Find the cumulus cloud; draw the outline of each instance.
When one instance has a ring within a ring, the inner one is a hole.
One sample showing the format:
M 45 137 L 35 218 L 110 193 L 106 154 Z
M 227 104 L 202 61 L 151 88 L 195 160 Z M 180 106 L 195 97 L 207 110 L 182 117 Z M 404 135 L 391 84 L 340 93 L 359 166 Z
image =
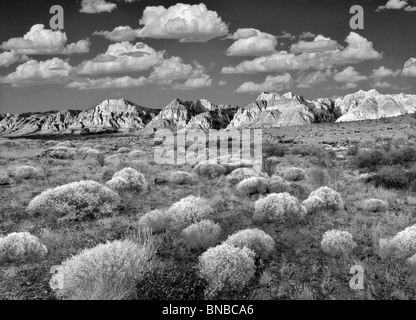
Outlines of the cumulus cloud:
M 412 6 L 410 5 L 408 0 L 388 0 L 388 2 L 384 5 L 380 6 L 375 10 L 378 12 L 391 9 L 398 10 L 403 9 L 406 11 L 416 11 L 416 6 Z
M 71 88 L 75 88 L 80 90 L 101 89 L 118 88 L 122 88 L 137 87 L 142 86 L 147 83 L 147 79 L 145 77 L 133 78 L 129 76 L 123 76 L 125 77 L 112 78 L 114 77 L 109 77 L 94 79 L 87 78 L 82 80 L 75 81 L 68 84 L 66 87 Z
M 381 59 L 382 54 L 374 50 L 372 42 L 352 31 L 345 40 L 348 44 L 347 47 L 324 51 L 314 52 L 303 52 L 299 54 L 280 51 L 272 55 L 257 58 L 250 61 L 244 61 L 235 67 L 230 66 L 222 68 L 222 73 L 243 73 L 252 74 L 262 72 L 284 72 L 292 70 L 307 70 L 310 68 L 320 70 L 326 69 L 336 65 L 355 64 L 364 61 Z
M 337 41 L 331 39 L 323 36 L 324 35 L 319 35 L 315 37 L 313 41 L 306 41 L 302 40 L 296 43 L 291 45 L 290 51 L 297 53 L 306 52 L 332 51 L 337 49 L 341 47 L 337 42 Z
M 316 35 L 314 33 L 307 31 L 309 32 L 302 32 L 300 36 L 298 37 L 301 39 L 310 38 L 314 38 Z
M 276 37 L 270 34 L 262 32 L 256 29 L 248 28 L 244 28 L 238 30 L 228 38 L 237 40 L 228 48 L 227 53 L 228 56 L 257 56 L 268 55 L 276 52 L 275 48 L 277 44 L 277 40 Z
M 281 35 L 276 37 L 279 38 L 294 40 L 296 38 L 295 36 L 285 31 L 282 31 Z
M 398 89 L 398 87 L 391 84 L 391 83 L 384 81 L 375 81 L 375 82 L 370 84 L 371 87 L 376 88 L 389 88 Z
M 338 82 L 353 83 L 354 83 L 367 80 L 367 76 L 362 75 L 351 66 L 349 66 L 340 72 L 337 72 L 334 76 L 334 80 Z
M 167 39 L 177 39 L 181 42 L 205 42 L 211 39 L 219 37 L 228 34 L 228 26 L 222 20 L 215 11 L 208 10 L 205 4 L 193 5 L 179 3 L 168 8 L 161 6 L 150 6 L 146 7 L 143 13 L 142 19 L 139 21 L 143 28 L 136 30 L 139 37 Z
M 373 69 L 373 72 L 371 76 L 369 77 L 376 79 L 381 79 L 387 77 L 394 77 L 400 74 L 401 70 L 400 69 L 395 71 L 394 71 L 391 69 L 384 67 L 386 66 L 382 66 L 376 69 Z
M 410 59 L 406 61 L 403 69 L 401 74 L 404 76 L 415 77 L 416 77 L 416 58 L 410 58 Z
M 288 73 L 284 74 L 275 76 L 267 76 L 264 82 L 262 83 L 246 82 L 242 84 L 239 88 L 237 88 L 236 92 L 240 92 L 255 93 L 266 91 L 270 92 L 271 91 L 277 92 L 292 89 L 294 82 L 291 75 Z
M 47 55 L 56 54 L 69 55 L 77 53 L 85 53 L 89 52 L 90 43 L 88 39 L 66 45 L 67 41 L 66 33 L 59 30 L 55 30 L 45 29 L 43 24 L 35 24 L 22 38 L 12 38 L 2 43 L 0 47 L 4 50 L 12 50 L 21 55 Z
M 28 60 L 28 57 L 23 55 L 23 56 L 12 50 L 13 51 L 8 51 L 0 53 L 0 67 L 7 67 L 15 63 L 19 62 L 23 62 Z
M 309 88 L 313 86 L 314 85 L 326 82 L 331 75 L 331 71 L 329 70 L 324 71 L 326 72 L 320 71 L 313 72 L 305 74 L 304 74 L 300 76 L 296 79 L 297 87 L 300 88 Z
M 110 45 L 105 53 L 97 55 L 94 59 L 82 62 L 77 68 L 77 73 L 81 75 L 93 75 L 117 73 L 138 72 L 148 70 L 152 67 L 162 63 L 164 52 L 157 52 L 152 48 L 143 43 L 139 42 L 132 44 L 128 42 L 121 42 Z
M 136 38 L 138 34 L 136 30 L 133 29 L 129 26 L 118 26 L 120 27 L 116 27 L 113 31 L 102 31 L 104 30 L 94 32 L 93 35 L 97 35 L 102 36 L 111 41 L 118 42 L 128 41 L 132 41 Z
M 224 80 L 220 80 L 218 84 L 220 86 L 225 86 L 227 83 L 228 82 Z
M 201 88 L 210 87 L 212 83 L 212 79 L 207 75 L 203 75 L 203 76 L 196 78 L 186 80 L 183 84 L 175 84 L 172 89 L 185 90 L 196 89 Z
M 82 0 L 80 12 L 85 13 L 92 14 L 104 12 L 111 12 L 118 7 L 117 6 L 117 5 L 111 2 L 109 2 L 105 0 Z M 131 3 L 137 0 L 125 0 L 123 1 Z
M 70 76 L 72 68 L 67 62 L 55 57 L 55 58 L 48 60 L 39 62 L 35 60 L 30 60 L 20 65 L 16 69 L 16 71 L 2 78 L 2 83 L 12 83 L 14 84 L 35 82 L 49 80 L 66 80 Z

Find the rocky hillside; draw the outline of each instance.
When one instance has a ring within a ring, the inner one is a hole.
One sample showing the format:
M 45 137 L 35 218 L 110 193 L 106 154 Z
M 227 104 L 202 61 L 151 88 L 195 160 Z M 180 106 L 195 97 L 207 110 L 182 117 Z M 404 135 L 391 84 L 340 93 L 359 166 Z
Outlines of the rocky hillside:
M 84 111 L 75 110 L 53 111 L 44 113 L 6 114 L 0 114 L 0 135 L 9 136 L 71 134 L 114 132 L 127 132 L 145 129 L 152 130 L 160 128 L 181 129 L 206 129 L 244 128 L 250 127 L 267 128 L 307 125 L 314 123 L 327 123 L 369 120 L 398 116 L 416 112 L 416 95 L 400 94 L 381 94 L 375 90 L 357 92 L 338 99 L 325 98 L 310 100 L 290 92 L 282 95 L 275 93 L 262 93 L 253 101 L 246 106 L 241 108 L 229 105 L 215 105 L 204 99 L 193 101 L 174 100 L 161 110 L 143 107 L 123 99 L 105 100 L 94 108 Z

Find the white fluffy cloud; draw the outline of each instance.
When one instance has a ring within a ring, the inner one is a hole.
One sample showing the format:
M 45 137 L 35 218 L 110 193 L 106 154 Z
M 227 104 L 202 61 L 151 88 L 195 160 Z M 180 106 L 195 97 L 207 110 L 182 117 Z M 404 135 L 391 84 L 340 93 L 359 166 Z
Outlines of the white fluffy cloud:
M 368 60 L 374 60 L 382 58 L 382 54 L 374 50 L 372 42 L 352 31 L 345 40 L 349 44 L 344 48 L 340 48 L 332 50 L 317 52 L 304 52 L 300 54 L 290 53 L 284 51 L 280 51 L 270 56 L 260 57 L 250 61 L 244 61 L 235 67 L 229 66 L 222 69 L 221 73 L 245 73 L 250 74 L 262 72 L 283 72 L 293 70 L 306 70 L 310 68 L 321 70 L 329 68 L 334 65 L 338 65 L 353 64 Z
M 222 20 L 215 11 L 208 10 L 205 4 L 193 5 L 179 3 L 168 8 L 161 6 L 149 6 L 145 8 L 140 24 L 144 27 L 137 30 L 138 36 L 152 38 L 177 39 L 181 42 L 205 42 L 211 39 L 228 34 L 228 26 Z
M 398 9 L 403 9 L 406 11 L 416 11 L 416 6 L 412 6 L 410 5 L 408 0 L 388 0 L 386 4 L 378 7 L 376 10 L 377 12 L 391 9 L 400 10 Z
M 154 67 L 153 72 L 149 75 L 149 80 L 165 84 L 169 84 L 176 80 L 192 79 L 204 77 L 206 71 L 204 67 L 196 62 L 194 62 L 194 65 L 184 64 L 181 58 L 177 57 L 172 57 L 164 60 L 160 65 Z
M 371 78 L 377 79 L 381 79 L 387 77 L 394 77 L 400 74 L 401 70 L 398 70 L 394 71 L 391 69 L 384 67 L 386 66 L 382 66 L 376 69 L 373 69 L 373 74 L 372 72 Z
M 118 7 L 117 6 L 117 5 L 111 2 L 109 2 L 105 0 L 82 0 L 80 12 L 85 13 L 92 14 L 104 12 L 111 12 Z M 135 1 L 137 0 L 123 0 L 130 3 Z
M 309 88 L 313 86 L 314 85 L 326 82 L 331 75 L 331 71 L 329 70 L 324 71 L 326 72 L 320 71 L 318 71 L 305 74 L 298 77 L 296 81 L 298 89 L 299 88 Z
M 294 82 L 291 75 L 288 73 L 286 73 L 282 75 L 272 76 L 267 76 L 264 82 L 262 83 L 246 82 L 242 84 L 239 88 L 237 88 L 236 92 L 241 92 L 256 93 L 266 91 L 278 91 L 276 92 L 292 89 Z
M 302 32 L 300 36 L 298 37 L 301 39 L 308 38 L 312 38 L 316 36 L 314 33 L 307 31 L 309 32 Z
M 142 86 L 147 83 L 147 79 L 145 77 L 133 78 L 129 76 L 120 77 L 116 78 L 109 77 L 94 79 L 87 78 L 82 80 L 75 81 L 68 84 L 66 87 L 71 88 L 75 88 L 81 90 L 99 89 L 120 88 L 137 87 Z
M 276 37 L 279 38 L 294 40 L 296 38 L 295 36 L 285 31 L 282 31 L 281 35 Z
M 70 76 L 72 68 L 67 62 L 55 57 L 55 58 L 48 60 L 39 62 L 35 60 L 30 60 L 22 64 L 17 67 L 15 72 L 11 73 L 3 78 L 2 77 L 2 82 L 7 83 L 12 83 L 16 84 L 20 83 L 41 81 L 50 80 L 66 80 Z
M 341 47 L 337 42 L 337 41 L 331 39 L 323 36 L 324 35 L 319 35 L 315 37 L 313 41 L 307 41 L 301 40 L 291 46 L 290 51 L 295 52 L 293 53 L 309 52 L 332 51 L 337 49 Z
M 248 28 L 242 28 L 244 29 L 239 29 L 231 36 L 229 38 L 237 40 L 228 48 L 227 53 L 228 56 L 257 56 L 268 55 L 276 52 L 275 48 L 277 44 L 277 40 L 276 37 L 270 34 L 262 32 L 256 29 Z
M 97 55 L 94 59 L 82 62 L 77 68 L 77 73 L 81 75 L 93 75 L 117 73 L 138 72 L 148 70 L 152 67 L 162 63 L 164 52 L 157 52 L 152 48 L 143 43 L 139 42 L 132 44 L 128 42 L 121 42 L 110 45 L 105 53 Z
M 2 43 L 1 48 L 4 50 L 12 50 L 22 55 L 45 55 L 58 54 L 69 55 L 77 53 L 85 53 L 89 52 L 90 43 L 88 39 L 66 45 L 67 41 L 66 33 L 59 30 L 55 30 L 45 29 L 43 24 L 35 24 L 22 38 L 12 38 Z
M 23 62 L 28 60 L 28 58 L 27 56 L 23 56 L 12 50 L 13 51 L 8 51 L 0 53 L 0 67 L 7 67 L 15 63 L 19 62 Z
M 416 77 L 416 58 L 410 58 L 410 59 L 406 61 L 404 67 L 402 71 L 402 74 L 403 76 Z
M 111 41 L 118 42 L 129 41 L 133 41 L 137 36 L 138 35 L 137 30 L 132 29 L 130 26 L 118 26 L 120 27 L 116 27 L 113 31 L 97 31 L 92 34 L 95 35 L 103 36 L 107 39 Z
M 340 72 L 337 72 L 334 76 L 334 80 L 338 82 L 353 83 L 354 83 L 367 80 L 367 76 L 362 75 L 351 66 L 349 66 Z
M 184 82 L 185 83 L 179 84 L 175 84 L 173 87 L 174 89 L 185 90 L 195 89 L 207 87 L 210 87 L 212 83 L 212 79 L 207 75 L 202 75 L 201 77 L 189 79 Z

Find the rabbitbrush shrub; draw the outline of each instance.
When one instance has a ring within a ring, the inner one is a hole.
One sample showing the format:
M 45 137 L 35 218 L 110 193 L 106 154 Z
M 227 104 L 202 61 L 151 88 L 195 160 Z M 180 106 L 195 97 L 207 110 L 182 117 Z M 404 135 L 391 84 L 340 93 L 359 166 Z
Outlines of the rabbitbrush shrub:
M 139 220 L 138 224 L 143 228 L 148 228 L 152 230 L 152 231 L 156 233 L 163 232 L 167 230 L 172 221 L 172 220 L 171 216 L 164 211 L 165 210 L 155 209 L 143 215 Z
M 38 260 L 42 258 L 46 255 L 48 251 L 46 247 L 39 240 L 36 236 L 32 235 L 28 232 L 20 232 L 18 233 L 10 233 L 4 237 L 0 237 L 0 261 L 17 262 L 23 262 L 27 261 Z
M 116 241 L 100 244 L 90 249 L 85 249 L 80 253 L 65 260 L 52 277 L 50 283 L 52 289 L 56 291 L 57 296 L 64 299 L 73 300 L 120 300 L 134 298 L 135 284 L 136 280 L 143 276 L 150 266 L 150 260 L 152 257 L 151 250 L 145 245 L 141 245 L 128 240 Z
M 403 231 L 399 232 L 393 237 L 389 239 L 380 239 L 379 244 L 379 251 L 380 255 L 384 258 L 389 257 L 396 257 L 403 258 L 408 257 L 416 253 L 416 225 L 414 225 L 404 229 Z
M 293 196 L 288 193 L 274 193 L 268 195 L 265 197 L 256 201 L 255 204 L 255 208 L 254 219 L 265 222 L 282 222 L 286 220 L 292 220 L 296 221 L 301 219 L 306 213 L 306 210 L 301 204 L 296 197 Z
M 217 224 L 210 220 L 203 220 L 189 226 L 182 231 L 182 236 L 189 248 L 199 248 L 206 249 L 215 246 L 218 242 L 221 232 L 221 227 Z
M 353 241 L 353 237 L 350 233 L 346 231 L 335 230 L 325 231 L 321 243 L 321 247 L 323 251 L 333 256 L 347 255 L 358 245 Z
M 37 212 L 41 212 L 45 210 L 52 211 L 60 218 L 64 220 L 81 220 L 90 217 L 100 217 L 114 214 L 116 207 L 120 204 L 120 199 L 119 195 L 107 187 L 95 181 L 88 180 L 86 181 L 74 182 L 51 189 L 46 190 L 31 200 L 27 208 L 28 211 Z
M 255 194 L 258 193 L 262 194 L 267 192 L 268 188 L 268 182 L 265 178 L 259 177 L 252 177 L 244 180 L 238 183 L 236 187 L 236 191 L 240 194 L 245 195 Z
M 246 247 L 252 250 L 261 258 L 265 258 L 273 251 L 275 243 L 274 239 L 269 235 L 263 231 L 256 228 L 239 231 L 229 236 L 224 243 L 237 247 L 242 248 Z
M 340 194 L 334 190 L 328 187 L 324 186 L 310 193 L 309 197 L 307 198 L 317 197 L 321 199 L 323 204 L 322 203 L 322 208 L 324 209 L 339 210 L 343 208 L 343 202 Z
M 178 184 L 181 185 L 186 184 L 190 184 L 196 181 L 195 176 L 188 172 L 184 171 L 175 171 L 177 172 L 173 172 L 170 177 L 170 182 L 174 184 Z
M 106 183 L 108 187 L 118 192 L 129 191 L 133 191 L 139 193 L 147 189 L 148 186 L 145 178 L 143 174 L 138 171 L 131 168 L 124 168 L 114 174 L 111 180 Z
M 20 166 L 16 168 L 15 175 L 16 178 L 21 179 L 32 179 L 41 178 L 44 174 L 44 172 L 42 168 L 36 168 L 31 166 L 23 165 L 25 166 Z
M 246 247 L 240 248 L 226 244 L 222 244 L 212 248 L 210 248 L 199 257 L 199 268 L 200 274 L 208 283 L 208 295 L 214 295 L 224 289 L 239 290 L 244 288 L 249 282 L 254 275 L 255 271 L 255 252 Z
M 233 185 L 238 183 L 248 178 L 255 177 L 259 175 L 253 170 L 248 168 L 238 168 L 234 170 L 227 176 L 227 181 L 231 184 Z
M 364 209 L 371 212 L 382 212 L 387 210 L 388 208 L 388 202 L 383 200 L 377 199 L 368 199 L 364 201 Z

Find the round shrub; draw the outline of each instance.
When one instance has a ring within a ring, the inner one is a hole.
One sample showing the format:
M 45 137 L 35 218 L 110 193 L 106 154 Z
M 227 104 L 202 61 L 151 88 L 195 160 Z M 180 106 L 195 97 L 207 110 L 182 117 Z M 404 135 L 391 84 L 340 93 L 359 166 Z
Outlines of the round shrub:
M 353 237 L 350 233 L 346 231 L 335 230 L 325 231 L 321 243 L 321 247 L 324 252 L 329 254 L 333 256 L 347 255 L 357 246 L 353 239 Z
M 98 245 L 90 249 L 85 249 L 80 253 L 64 261 L 53 276 L 50 283 L 51 287 L 59 297 L 72 300 L 119 300 L 132 298 L 134 295 L 136 280 L 142 276 L 148 266 L 148 261 L 151 257 L 147 248 L 129 240 L 115 241 Z
M 282 193 L 291 191 L 291 183 L 278 176 L 272 176 L 268 181 L 268 193 Z
M 364 203 L 364 209 L 371 212 L 382 212 L 387 210 L 388 208 L 388 202 L 378 199 L 366 199 Z
M 64 141 L 59 143 L 54 146 L 56 147 L 61 147 L 72 148 L 76 147 L 76 145 L 70 141 L 66 140 L 68 141 Z
M 78 155 L 78 151 L 76 148 L 60 147 L 55 147 L 48 149 L 43 152 L 42 155 L 45 155 L 51 158 L 63 160 L 73 160 Z
M 258 193 L 262 194 L 267 192 L 268 188 L 268 182 L 265 178 L 259 177 L 252 177 L 247 179 L 246 179 L 237 184 L 237 185 L 236 189 L 239 194 L 245 195 L 249 195 Z
M 169 215 L 172 220 L 172 224 L 171 225 L 173 229 L 182 229 L 205 218 L 214 211 L 206 199 L 200 198 L 191 195 L 187 197 L 182 199 L 178 202 L 170 206 L 166 213 Z
M 199 257 L 199 270 L 201 275 L 208 283 L 208 290 L 210 295 L 214 295 L 224 289 L 239 290 L 244 288 L 249 282 L 254 275 L 255 271 L 255 260 L 254 262 L 255 253 L 246 247 L 242 248 L 235 247 L 227 244 L 223 244 L 209 249 Z
M 199 176 L 202 177 L 206 177 L 210 179 L 213 179 L 226 174 L 226 170 L 223 166 L 219 164 L 209 163 L 199 163 L 194 167 L 193 172 L 195 173 Z
M 317 196 L 312 196 L 303 201 L 302 204 L 306 209 L 306 211 L 308 214 L 312 214 L 322 210 L 325 208 L 325 201 L 321 198 Z
M 131 149 L 126 147 L 122 147 L 120 148 L 115 152 L 118 154 L 123 154 L 130 153 L 131 151 Z
M 178 185 L 189 184 L 195 182 L 195 178 L 194 175 L 190 174 L 189 172 L 183 171 L 175 171 L 177 172 L 173 172 L 170 177 L 170 182 L 174 184 L 180 184 Z
M 130 159 L 138 159 L 143 158 L 143 155 L 144 157 L 146 153 L 144 151 L 140 150 L 134 150 L 130 152 L 129 152 L 127 156 Z
M 41 168 L 36 168 L 31 166 L 23 165 L 25 166 L 20 166 L 16 168 L 15 175 L 16 178 L 25 179 L 34 179 L 43 177 L 44 173 L 43 169 Z
M 257 174 L 254 170 L 247 168 L 243 168 L 238 168 L 234 170 L 227 176 L 227 180 L 229 183 L 233 185 L 238 183 L 246 179 L 257 176 Z
M 114 174 L 111 180 L 106 183 L 108 187 L 118 192 L 127 191 L 134 191 L 139 193 L 147 189 L 148 186 L 145 178 L 143 174 L 138 171 L 131 168 L 124 168 Z
M 189 248 L 197 248 L 206 249 L 215 246 L 218 242 L 221 232 L 221 227 L 217 224 L 210 220 L 200 220 L 202 221 L 193 224 L 189 226 L 182 231 L 182 236 Z
M 99 144 L 99 145 L 94 146 L 93 149 L 95 149 L 102 152 L 106 152 L 108 148 L 107 146 Z
M 274 239 L 269 235 L 263 231 L 256 228 L 239 231 L 228 237 L 224 243 L 237 247 L 242 248 L 246 247 L 252 250 L 261 258 L 265 258 L 273 251 L 275 243 Z
M 319 198 L 323 201 L 324 205 L 323 206 L 324 209 L 339 210 L 343 208 L 343 202 L 340 194 L 334 190 L 328 187 L 324 186 L 310 193 L 309 197 L 307 198 L 311 198 L 315 196 Z
M 379 246 L 380 255 L 383 257 L 387 257 L 390 256 L 402 258 L 408 257 L 416 253 L 416 225 L 408 227 L 402 231 L 397 233 L 395 236 L 389 239 L 380 239 Z
M 42 244 L 37 237 L 32 235 L 28 232 L 20 232 L 18 233 L 11 233 L 4 237 L 0 237 L 0 261 L 15 262 L 24 262 L 29 261 L 38 260 L 42 258 L 46 255 L 48 251 L 45 245 Z
M 297 181 L 305 179 L 305 172 L 302 168 L 292 167 L 283 171 L 282 176 L 285 179 L 291 181 Z
M 153 232 L 157 233 L 166 231 L 172 221 L 171 216 L 167 214 L 164 210 L 157 209 L 149 212 L 143 215 L 139 220 L 139 225 L 144 228 L 148 228 L 152 230 Z
M 100 217 L 114 214 L 116 208 L 120 202 L 120 196 L 109 188 L 95 181 L 88 180 L 86 181 L 74 182 L 51 189 L 46 190 L 31 200 L 27 208 L 28 211 L 41 212 L 44 210 L 50 210 L 59 215 L 59 218 L 66 220 L 81 220 L 88 217 Z
M 290 220 L 297 221 L 301 219 L 306 213 L 306 209 L 301 205 L 297 198 L 293 196 L 288 193 L 270 194 L 263 198 L 256 201 L 255 204 L 255 208 L 254 219 L 257 220 L 267 222 L 282 222 L 286 220 Z

